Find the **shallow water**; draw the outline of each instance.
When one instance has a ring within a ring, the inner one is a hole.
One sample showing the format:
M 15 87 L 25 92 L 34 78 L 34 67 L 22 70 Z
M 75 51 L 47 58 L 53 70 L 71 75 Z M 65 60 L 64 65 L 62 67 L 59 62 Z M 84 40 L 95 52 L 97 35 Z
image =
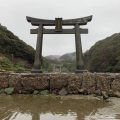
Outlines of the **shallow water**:
M 0 96 L 0 120 L 120 120 L 120 99 L 114 98 L 113 97 L 110 101 L 112 102 L 106 102 L 102 100 L 96 99 L 91 99 L 91 97 L 69 97 L 43 96 L 22 95 L 16 95 L 14 96 Z

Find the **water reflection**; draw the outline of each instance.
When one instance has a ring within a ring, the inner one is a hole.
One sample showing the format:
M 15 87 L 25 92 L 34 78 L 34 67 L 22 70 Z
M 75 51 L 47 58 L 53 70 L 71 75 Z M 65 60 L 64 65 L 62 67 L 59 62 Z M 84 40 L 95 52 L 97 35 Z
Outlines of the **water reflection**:
M 0 120 L 91 120 L 90 117 L 92 118 L 93 116 L 93 120 L 98 120 L 95 118 L 99 113 L 101 114 L 100 110 L 102 111 L 102 109 L 107 108 L 111 105 L 110 104 L 103 101 L 101 101 L 93 99 L 87 100 L 89 99 L 62 99 L 58 97 L 49 97 L 43 96 L 45 97 L 39 96 L 33 96 L 21 95 L 17 95 L 15 96 L 0 96 Z M 113 116 L 114 118 L 117 116 Z M 105 115 L 103 114 L 102 112 L 103 115 L 104 117 Z M 104 118 L 103 120 L 105 120 Z M 119 117 L 119 114 L 118 115 Z
M 28 114 L 24 114 L 16 112 L 14 113 L 13 114 L 9 120 L 32 120 L 32 116 Z
M 59 114 L 55 114 L 48 113 L 44 114 L 40 114 L 40 120 L 77 120 L 77 114 L 75 113 L 69 113 L 65 115 Z
M 106 107 L 102 108 L 98 108 L 97 112 L 93 113 L 90 115 L 85 117 L 85 120 L 92 120 L 90 119 L 95 120 L 120 120 L 120 99 L 118 99 L 114 98 L 114 100 L 112 97 L 111 101 L 112 99 L 112 103 L 113 105 Z

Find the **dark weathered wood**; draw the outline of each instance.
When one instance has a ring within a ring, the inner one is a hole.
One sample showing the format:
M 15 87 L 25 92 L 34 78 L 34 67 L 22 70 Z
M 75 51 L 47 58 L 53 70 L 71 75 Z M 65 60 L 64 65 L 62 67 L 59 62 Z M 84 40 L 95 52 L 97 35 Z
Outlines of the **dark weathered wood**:
M 88 16 L 88 17 L 79 18 L 75 19 L 70 19 L 62 20 L 62 25 L 73 25 L 77 24 L 81 25 L 85 25 L 92 20 L 92 16 Z M 26 18 L 28 22 L 29 22 L 33 25 L 35 26 L 39 26 L 39 24 L 43 24 L 45 26 L 55 26 L 55 20 L 51 20 L 41 19 L 29 17 L 27 16 Z
M 62 18 L 55 18 L 55 31 L 57 32 L 61 32 L 63 30 L 62 27 Z
M 64 29 L 61 31 L 60 32 L 55 30 L 56 29 L 46 29 L 44 28 L 42 32 L 44 33 L 42 34 L 75 34 L 75 29 Z M 80 33 L 83 34 L 88 34 L 88 29 L 85 29 L 79 28 Z M 32 34 L 38 34 L 38 29 L 31 29 L 30 32 Z
M 80 33 L 79 26 L 77 23 L 75 26 L 75 37 L 76 51 L 76 72 L 79 73 L 77 72 L 82 72 L 84 69 L 84 63 L 83 59 L 82 46 Z
M 36 47 L 36 51 L 34 63 L 33 68 L 31 72 L 36 73 L 41 73 L 42 72 L 41 68 L 42 64 L 42 48 L 43 36 L 42 32 L 43 30 L 43 26 L 41 25 L 39 25 L 38 31 L 37 42 Z

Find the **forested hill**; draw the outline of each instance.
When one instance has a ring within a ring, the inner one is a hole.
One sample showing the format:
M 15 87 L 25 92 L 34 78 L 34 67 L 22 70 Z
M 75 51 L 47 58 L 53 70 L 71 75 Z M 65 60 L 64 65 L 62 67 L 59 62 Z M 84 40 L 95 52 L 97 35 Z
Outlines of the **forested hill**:
M 90 50 L 86 52 L 84 56 L 86 61 L 86 68 L 87 66 L 88 70 L 92 71 L 101 72 L 120 72 L 120 33 L 117 33 L 113 35 L 109 37 L 108 37 L 105 39 L 98 42 L 92 47 L 91 48 Z
M 84 53 L 85 67 L 88 70 L 92 72 L 120 72 L 120 33 L 116 33 L 111 36 L 99 41 L 86 52 Z M 59 63 L 63 64 L 63 69 L 65 68 L 66 71 L 73 72 L 75 71 L 75 60 L 76 56 L 75 52 L 71 53 L 68 53 L 61 56 L 58 56 L 60 57 L 54 60 L 61 62 Z M 49 60 L 49 58 L 47 58 L 48 60 Z M 50 61 L 51 59 L 50 57 Z
M 29 63 L 33 63 L 34 57 L 34 52 L 35 52 L 33 48 L 32 47 L 28 45 L 24 42 L 21 40 L 10 31 L 4 26 L 0 25 L 0 53 L 6 56 L 7 55 L 9 57 L 13 54 L 15 58 L 20 58 L 29 62 Z

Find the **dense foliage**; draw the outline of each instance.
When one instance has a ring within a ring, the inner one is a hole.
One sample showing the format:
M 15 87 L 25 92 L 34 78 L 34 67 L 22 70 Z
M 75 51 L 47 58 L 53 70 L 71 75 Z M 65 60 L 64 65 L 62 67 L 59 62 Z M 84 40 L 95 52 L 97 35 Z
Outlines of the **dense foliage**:
M 26 43 L 21 40 L 11 32 L 12 31 L 7 30 L 7 28 L 1 25 L 0 26 L 0 53 L 10 56 L 10 55 L 14 55 L 14 57 L 21 58 L 28 61 L 28 62 L 33 63 L 34 57 L 34 49 L 30 46 L 26 44 Z
M 25 68 L 24 64 L 19 63 L 15 64 L 12 63 L 8 58 L 4 57 L 1 59 L 0 60 L 0 70 L 12 71 L 17 72 L 22 72 L 29 71 L 29 69 Z
M 86 66 L 89 69 L 87 70 L 98 72 L 120 72 L 120 33 L 117 33 L 105 39 L 98 42 L 92 47 L 91 48 L 90 50 L 86 52 L 84 56 L 85 56 Z

